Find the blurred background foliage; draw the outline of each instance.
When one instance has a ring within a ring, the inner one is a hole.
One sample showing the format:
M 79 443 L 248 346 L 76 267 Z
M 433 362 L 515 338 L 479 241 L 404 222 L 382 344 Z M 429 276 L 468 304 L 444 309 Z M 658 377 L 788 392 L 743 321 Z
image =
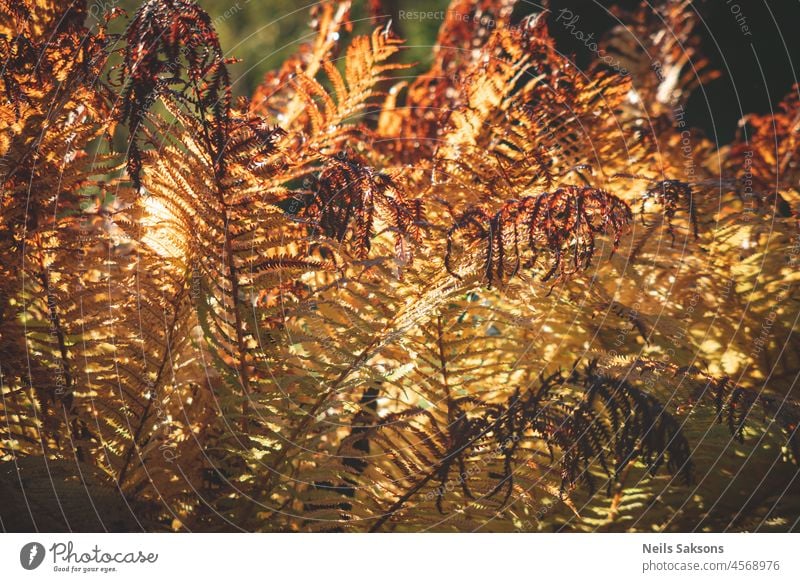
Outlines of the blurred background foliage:
M 310 24 L 309 13 L 318 2 L 304 0 L 198 0 L 199 4 L 209 13 L 219 34 L 223 48 L 228 56 L 239 59 L 231 68 L 236 95 L 250 95 L 268 71 L 278 69 L 285 60 L 296 51 L 299 45 L 312 39 L 314 34 Z M 431 48 L 435 43 L 438 30 L 441 24 L 441 18 L 397 18 L 398 11 L 419 12 L 444 12 L 449 4 L 448 0 L 400 0 L 392 2 L 383 2 L 384 10 L 396 14 L 391 26 L 406 40 L 406 48 L 402 58 L 405 63 L 416 63 L 421 72 L 431 62 Z M 355 34 L 362 34 L 381 24 L 385 24 L 387 20 L 377 21 L 371 18 L 368 2 L 355 2 L 351 15 Z M 132 17 L 141 0 L 123 0 L 117 5 Z M 109 6 L 114 0 L 97 0 L 93 6 Z M 119 19 L 115 26 L 117 30 L 124 26 L 124 19 Z M 102 14 L 102 10 L 90 9 L 90 14 Z
M 694 0 L 693 6 L 702 17 L 699 29 L 703 52 L 721 75 L 692 96 L 687 106 L 687 123 L 702 130 L 710 139 L 720 145 L 729 143 L 736 134 L 738 121 L 748 113 L 769 113 L 798 80 L 796 72 L 800 66 L 800 36 L 788 30 L 789 24 L 800 21 L 800 3 L 796 0 L 776 2 L 765 0 Z M 241 60 L 231 67 L 235 94 L 250 96 L 267 71 L 276 69 L 302 43 L 313 37 L 308 13 L 317 2 L 305 0 L 197 0 L 212 18 L 227 55 Z M 407 41 L 402 61 L 416 64 L 406 75 L 414 75 L 426 69 L 432 58 L 431 52 L 448 0 L 365 0 L 354 2 L 352 18 L 356 35 L 368 31 L 380 23 L 370 18 L 369 4 L 379 4 L 397 33 Z M 599 38 L 620 22 L 608 9 L 611 3 L 594 0 L 522 0 L 515 10 L 514 21 L 547 5 L 554 15 L 550 20 L 550 31 L 562 53 L 573 57 L 578 66 L 585 67 L 595 56 L 574 33 L 575 29 Z M 141 0 L 96 0 L 90 6 L 90 14 L 101 15 L 109 8 L 120 7 L 132 17 Z M 563 9 L 579 17 L 579 23 L 571 30 L 554 20 Z M 632 9 L 639 0 L 620 0 L 613 3 L 625 9 Z M 124 27 L 124 17 L 115 22 L 116 29 Z M 746 25 L 751 34 L 743 34 L 742 25 Z

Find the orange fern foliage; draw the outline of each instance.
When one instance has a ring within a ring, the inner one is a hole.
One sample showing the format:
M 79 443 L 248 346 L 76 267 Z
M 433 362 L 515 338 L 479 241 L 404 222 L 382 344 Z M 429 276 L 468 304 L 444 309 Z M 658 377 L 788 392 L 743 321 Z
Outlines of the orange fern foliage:
M 794 478 L 800 449 L 795 381 L 800 361 L 795 319 L 798 98 L 793 92 L 774 116 L 748 116 L 749 132 L 720 151 L 698 131 L 674 132 L 672 114 L 698 84 L 713 78 L 692 36 L 695 19 L 684 1 L 618 14 L 631 28 L 614 29 L 600 44 L 619 53 L 624 72 L 599 61 L 582 71 L 559 51 L 548 30 L 548 12 L 514 17 L 515 1 L 454 0 L 442 25 L 429 70 L 406 81 L 402 42 L 385 23 L 359 35 L 347 2 L 321 2 L 309 15 L 314 35 L 248 98 L 234 99 L 228 64 L 210 16 L 193 0 L 144 0 L 117 37 L 107 23 L 86 29 L 86 4 L 0 0 L 2 200 L 0 204 L 0 489 L 12 500 L 26 496 L 24 475 L 57 475 L 58 513 L 46 492 L 33 500 L 32 516 L 0 508 L 3 527 L 19 530 L 416 531 L 796 529 L 800 495 Z M 649 56 L 634 42 L 636 36 L 654 39 Z M 651 59 L 657 59 L 664 75 L 652 75 Z M 110 147 L 125 134 L 124 154 Z M 751 501 L 737 508 L 733 490 Z M 85 488 L 97 502 L 89 514 Z

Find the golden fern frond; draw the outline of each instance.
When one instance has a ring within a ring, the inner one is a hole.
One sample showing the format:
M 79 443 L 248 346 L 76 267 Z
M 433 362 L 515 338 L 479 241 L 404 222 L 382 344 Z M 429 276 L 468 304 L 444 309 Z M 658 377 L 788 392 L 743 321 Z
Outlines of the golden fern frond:
M 251 112 L 289 128 L 304 125 L 303 116 L 306 104 L 305 96 L 297 92 L 296 88 L 290 81 L 296 76 L 301 75 L 310 79 L 315 79 L 325 63 L 334 55 L 342 31 L 352 31 L 352 24 L 349 19 L 351 2 L 329 2 L 325 1 L 315 6 L 312 12 L 311 26 L 315 33 L 312 41 L 302 44 L 296 53 L 284 61 L 280 70 L 268 73 L 263 81 L 255 90 L 250 105 Z
M 544 368 L 531 354 L 530 334 L 516 316 L 486 307 L 470 298 L 451 304 L 410 336 L 396 370 L 377 382 L 366 384 L 348 435 L 344 437 L 338 453 L 322 466 L 330 477 L 308 489 L 305 508 L 318 527 L 381 530 L 387 522 L 402 530 L 479 528 L 499 513 L 522 514 L 549 497 L 548 505 L 561 500 L 582 481 L 594 488 L 593 465 L 610 479 L 637 457 L 654 472 L 667 460 L 671 471 L 689 473 L 687 446 L 676 424 L 655 399 L 624 382 L 616 382 L 598 374 L 591 365 L 586 371 L 540 376 Z M 333 481 L 329 474 L 339 464 L 339 478 Z M 567 386 L 582 385 L 578 396 Z
M 19 434 L 7 434 L 4 438 L 26 441 L 25 451 L 75 451 L 81 459 L 85 453 L 82 441 L 87 434 L 86 419 L 82 417 L 76 399 L 80 378 L 79 350 L 81 317 L 78 303 L 84 275 L 75 269 L 86 266 L 85 253 L 102 238 L 102 228 L 81 208 L 90 194 L 86 186 L 94 177 L 94 168 L 104 165 L 103 155 L 91 160 L 85 149 L 107 129 L 108 91 L 101 85 L 93 86 L 86 81 L 99 75 L 106 59 L 104 30 L 91 33 L 81 25 L 86 8 L 58 9 L 49 3 L 32 5 L 25 3 L 14 12 L 14 39 L 3 36 L 5 98 L 0 106 L 0 178 L 4 187 L 0 210 L 0 250 L 5 257 L 0 308 L 0 350 L 3 370 L 4 414 L 20 418 Z M 4 449 L 4 458 L 12 453 Z
M 548 11 L 515 18 L 516 1 L 453 0 L 426 73 L 390 86 L 404 53 L 389 24 L 355 37 L 349 2 L 323 2 L 312 10 L 312 38 L 260 85 L 251 99 L 234 100 L 229 65 L 210 15 L 192 0 L 143 0 L 121 36 L 110 35 L 107 21 L 86 29 L 87 3 L 0 0 L 0 395 L 0 489 L 16 500 L 20 483 L 35 492 L 40 513 L 52 507 L 13 466 L 40 476 L 51 463 L 69 508 L 51 527 L 94 527 L 74 501 L 77 471 L 118 529 L 409 531 L 791 529 L 800 496 L 794 478 L 800 453 L 795 378 L 800 361 L 795 319 L 798 100 L 791 94 L 773 116 L 751 116 L 734 144 L 724 149 L 687 126 L 680 109 L 695 86 L 712 78 L 693 31 L 698 18 L 685 0 L 618 14 L 634 33 L 618 27 L 596 45 L 619 66 L 601 58 L 582 70 L 563 55 L 548 28 Z M 130 505 L 133 521 L 108 510 L 114 499 Z M 126 130 L 126 154 L 108 153 Z M 3 509 L 2 523 L 28 523 Z

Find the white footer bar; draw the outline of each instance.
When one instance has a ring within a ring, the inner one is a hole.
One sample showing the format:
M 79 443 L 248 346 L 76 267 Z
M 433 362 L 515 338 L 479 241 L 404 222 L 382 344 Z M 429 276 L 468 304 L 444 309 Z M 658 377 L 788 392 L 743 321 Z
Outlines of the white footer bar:
M 0 569 L 3 580 L 106 580 L 121 581 L 166 580 L 170 576 L 202 576 L 201 580 L 239 581 L 256 574 L 258 580 L 313 580 L 357 582 L 408 582 L 412 580 L 470 581 L 576 579 L 582 575 L 594 580 L 725 580 L 775 581 L 800 579 L 798 537 L 791 534 L 0 534 Z

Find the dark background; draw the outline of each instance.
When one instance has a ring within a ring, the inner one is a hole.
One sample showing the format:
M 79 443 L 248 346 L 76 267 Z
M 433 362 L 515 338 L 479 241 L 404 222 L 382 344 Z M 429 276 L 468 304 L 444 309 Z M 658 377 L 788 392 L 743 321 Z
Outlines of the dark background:
M 704 53 L 713 67 L 723 75 L 705 85 L 705 94 L 698 90 L 692 96 L 686 108 L 688 124 L 702 128 L 711 140 L 715 138 L 722 144 L 730 142 L 735 134 L 738 120 L 746 113 L 767 113 L 789 93 L 797 81 L 800 63 L 800 0 L 704 0 L 691 3 L 702 18 L 696 30 L 700 37 Z M 617 24 L 606 8 L 615 2 L 596 2 L 592 0 L 552 0 L 550 9 L 555 13 L 564 7 L 581 14 L 581 25 L 587 32 L 590 24 L 601 34 Z M 585 65 L 592 54 L 562 26 L 551 26 L 550 30 L 564 53 L 575 54 L 578 65 Z M 731 9 L 737 4 L 753 36 L 744 36 Z M 638 2 L 623 1 L 615 3 L 627 8 L 633 8 Z

